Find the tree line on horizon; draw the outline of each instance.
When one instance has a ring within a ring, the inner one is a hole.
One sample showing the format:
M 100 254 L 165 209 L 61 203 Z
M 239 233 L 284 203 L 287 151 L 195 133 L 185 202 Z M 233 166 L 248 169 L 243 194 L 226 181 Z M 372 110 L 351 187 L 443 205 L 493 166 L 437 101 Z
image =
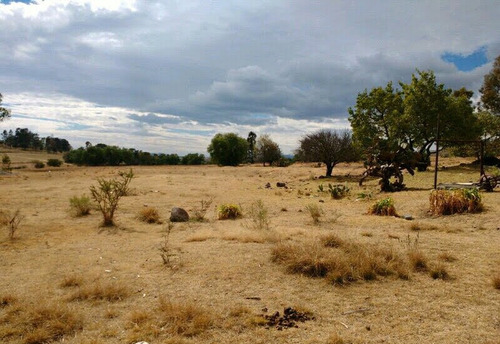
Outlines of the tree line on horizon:
M 464 88 L 453 90 L 437 83 L 433 71 L 418 71 L 412 75 L 411 83 L 398 82 L 399 88 L 391 83 L 358 93 L 355 106 L 348 108 L 349 120 L 353 130 L 320 130 L 302 137 L 293 159 L 285 158 L 278 144 L 266 133 L 258 137 L 252 130 L 246 139 L 235 133 L 216 133 L 207 149 L 210 161 L 202 154 L 192 153 L 180 158 L 177 154 L 153 154 L 130 148 L 122 148 L 100 144 L 93 146 L 89 143 L 75 150 L 70 150 L 63 156 L 66 162 L 82 165 L 175 165 L 179 164 L 194 165 L 209 163 L 227 166 L 258 162 L 264 165 L 286 166 L 295 161 L 306 161 L 323 162 L 326 166 L 326 177 L 331 176 L 333 169 L 337 163 L 363 160 L 366 168 L 364 175 L 381 177 L 381 190 L 386 191 L 397 191 L 404 188 L 403 170 L 413 174 L 415 170 L 425 171 L 430 164 L 432 151 L 438 139 L 445 140 L 439 147 L 453 149 L 457 155 L 479 155 L 479 147 L 470 143 L 481 140 L 486 141 L 486 156 L 497 157 L 500 153 L 500 55 L 495 60 L 493 68 L 485 77 L 481 90 L 481 101 L 476 108 L 472 103 L 473 92 Z M 41 141 L 36 134 L 32 136 L 33 146 L 28 148 L 52 147 L 53 142 L 63 140 L 48 137 Z M 3 139 L 5 144 L 19 132 L 25 134 L 30 130 L 17 128 L 14 136 L 4 131 Z M 10 116 L 10 112 L 0 106 L 0 121 Z

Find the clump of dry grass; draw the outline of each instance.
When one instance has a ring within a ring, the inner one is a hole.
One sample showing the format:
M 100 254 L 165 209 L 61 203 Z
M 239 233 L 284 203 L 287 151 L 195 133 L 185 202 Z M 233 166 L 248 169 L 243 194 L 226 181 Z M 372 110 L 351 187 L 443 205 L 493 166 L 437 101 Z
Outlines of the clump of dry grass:
M 232 219 L 236 219 L 242 217 L 242 212 L 240 206 L 239 206 L 235 204 L 222 204 L 217 208 L 218 214 L 218 219 L 221 220 Z
M 394 204 L 394 200 L 391 198 L 386 198 L 381 200 L 380 200 L 375 203 L 369 208 L 368 213 L 373 215 L 386 216 L 398 216 Z
M 69 301 L 106 301 L 113 302 L 120 301 L 130 296 L 131 292 L 129 288 L 123 285 L 119 285 L 116 283 L 111 283 L 107 282 L 105 283 L 97 282 L 91 285 L 86 285 L 82 286 L 69 297 Z
M 25 218 L 21 215 L 20 210 L 16 210 L 15 212 L 5 211 L 0 210 L 0 226 L 7 228 L 9 239 L 14 239 L 16 233 L 22 220 Z
M 153 207 L 144 207 L 139 211 L 138 218 L 141 221 L 152 224 L 153 223 L 161 223 L 160 216 L 157 208 Z
M 21 304 L 7 308 L 4 313 L 0 316 L 0 341 L 4 343 L 16 342 L 27 344 L 38 344 L 64 340 L 64 338 L 73 336 L 79 331 L 83 330 L 83 317 L 73 309 L 60 303 L 50 304 L 43 304 L 23 302 Z
M 83 284 L 83 280 L 81 277 L 72 275 L 73 276 L 68 276 L 64 277 L 64 278 L 59 285 L 62 288 L 67 288 L 78 287 L 82 285 Z
M 426 224 L 418 222 L 415 222 L 411 224 L 409 228 L 413 231 L 428 231 L 437 230 L 438 228 L 437 226 Z
M 129 316 L 128 322 L 126 326 L 129 331 L 128 341 L 132 342 L 156 339 L 163 337 L 170 337 L 174 336 L 183 337 L 193 337 L 199 335 L 208 330 L 215 322 L 214 315 L 198 305 L 190 302 L 176 303 L 160 298 L 157 307 L 151 310 L 137 310 L 132 312 Z
M 305 208 L 308 212 L 312 219 L 314 224 L 318 224 L 320 221 L 321 216 L 325 213 L 324 212 L 323 209 L 316 204 L 308 204 Z
M 492 284 L 494 288 L 500 290 L 500 273 L 498 273 L 494 276 L 493 276 L 492 280 Z
M 451 191 L 445 190 L 433 190 L 430 195 L 430 213 L 434 215 L 449 215 L 459 213 L 474 213 L 481 212 L 483 209 L 482 199 L 478 189 L 460 189 Z
M 71 210 L 73 216 L 78 217 L 84 216 L 90 214 L 90 211 L 92 207 L 91 202 L 89 197 L 85 195 L 79 196 L 81 197 L 75 196 L 71 197 L 69 201 Z
M 338 235 L 331 233 L 320 238 L 320 239 L 322 243 L 325 247 L 337 248 L 340 247 L 344 244 L 344 240 L 339 237 Z
M 205 221 L 205 216 L 210 207 L 213 202 L 214 197 L 211 197 L 206 200 L 202 199 L 200 202 L 200 206 L 195 208 L 194 207 L 193 213 L 193 217 L 192 217 L 194 221 L 201 222 Z
M 422 272 L 427 271 L 428 267 L 428 260 L 427 258 L 420 249 L 416 248 L 409 250 L 408 255 L 409 260 L 410 264 L 414 271 Z
M 325 243 L 320 240 L 301 243 L 279 243 L 272 250 L 272 260 L 285 266 L 288 272 L 302 274 L 311 277 L 326 277 L 333 285 L 342 285 L 361 280 L 373 280 L 380 276 L 386 276 L 393 275 L 403 279 L 409 279 L 408 263 L 403 256 L 391 249 L 381 248 L 376 246 L 353 242 L 344 240 L 337 248 L 325 247 Z
M 446 280 L 450 279 L 450 276 L 445 266 L 441 263 L 437 263 L 437 264 L 431 267 L 429 271 L 430 276 L 434 279 L 439 279 Z
M 440 254 L 438 258 L 443 261 L 448 262 L 453 262 L 457 260 L 457 258 L 453 255 L 447 252 L 444 252 Z

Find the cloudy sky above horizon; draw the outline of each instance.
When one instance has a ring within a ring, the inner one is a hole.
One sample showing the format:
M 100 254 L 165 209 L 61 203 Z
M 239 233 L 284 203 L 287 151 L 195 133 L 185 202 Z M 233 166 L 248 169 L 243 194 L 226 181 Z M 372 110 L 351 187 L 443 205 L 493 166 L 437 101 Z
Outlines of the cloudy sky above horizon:
M 245 137 L 251 129 L 258 134 L 268 133 L 279 143 L 285 153 L 292 153 L 303 134 L 323 128 L 348 128 L 347 108 L 354 105 L 358 92 L 394 81 L 408 82 L 416 69 L 433 70 L 439 82 L 451 88 L 467 87 L 477 92 L 495 57 L 500 55 L 500 7 L 497 0 L 403 1 L 241 1 L 71 0 L 2 1 L 0 5 L 0 90 L 4 97 L 2 104 L 12 110 L 12 118 L 0 124 L 0 130 L 26 127 L 41 134 L 67 138 L 75 148 L 87 141 L 100 142 L 155 152 L 176 153 L 205 152 L 211 137 L 218 132 L 236 132 Z

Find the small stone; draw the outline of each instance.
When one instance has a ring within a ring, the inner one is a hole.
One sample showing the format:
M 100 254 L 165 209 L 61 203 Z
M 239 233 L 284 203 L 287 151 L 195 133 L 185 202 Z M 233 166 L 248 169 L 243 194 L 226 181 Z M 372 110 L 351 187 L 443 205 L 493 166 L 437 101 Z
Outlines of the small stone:
M 413 220 L 413 219 L 412 215 L 406 214 L 402 216 L 404 217 L 403 218 L 406 220 Z
M 324 200 L 320 199 L 319 201 L 320 203 L 324 203 Z
M 173 222 L 185 222 L 189 221 L 189 216 L 187 212 L 187 211 L 182 208 L 174 207 L 171 211 L 170 221 Z
M 277 187 L 281 187 L 286 188 L 286 183 L 282 182 L 277 182 L 276 185 Z

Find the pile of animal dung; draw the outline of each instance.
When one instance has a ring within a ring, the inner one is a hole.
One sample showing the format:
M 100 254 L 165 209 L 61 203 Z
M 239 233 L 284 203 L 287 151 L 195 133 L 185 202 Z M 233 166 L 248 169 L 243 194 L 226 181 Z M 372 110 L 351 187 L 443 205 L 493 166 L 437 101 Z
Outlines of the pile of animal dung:
M 267 328 L 275 327 L 278 330 L 282 330 L 287 328 L 298 327 L 297 322 L 304 322 L 310 320 L 314 320 L 314 317 L 308 313 L 304 312 L 300 312 L 291 307 L 284 308 L 283 316 L 280 315 L 280 312 L 277 311 L 271 315 L 263 315 L 263 318 L 267 320 L 266 327 Z

